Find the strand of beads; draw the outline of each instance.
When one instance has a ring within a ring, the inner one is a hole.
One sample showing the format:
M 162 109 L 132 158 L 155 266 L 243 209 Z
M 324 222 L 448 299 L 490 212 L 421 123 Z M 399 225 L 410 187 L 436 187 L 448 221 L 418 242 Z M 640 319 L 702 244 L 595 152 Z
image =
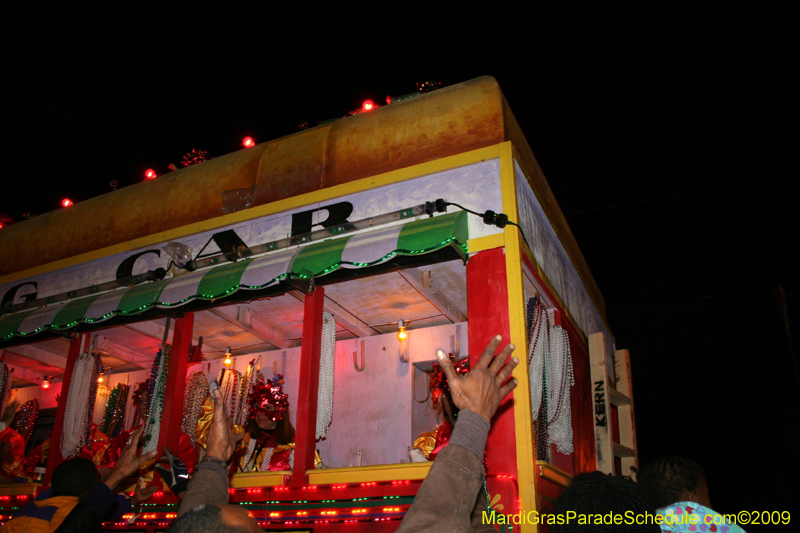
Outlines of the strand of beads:
M 254 374 L 255 360 L 251 360 L 246 371 L 242 376 L 238 392 L 236 398 L 236 407 L 235 414 L 233 418 L 233 423 L 243 426 L 246 424 L 249 413 L 249 405 L 247 402 L 249 391 L 252 385 L 252 378 Z
M 124 424 L 125 419 L 129 412 L 134 411 L 133 416 L 135 416 L 135 409 L 130 404 L 132 394 L 130 394 L 131 388 L 127 385 L 118 384 L 119 390 L 118 400 L 115 406 L 112 419 L 113 425 L 113 431 L 108 437 L 115 437 L 124 431 L 131 429 L 125 427 Z
M 548 318 L 540 299 L 536 297 L 531 299 L 528 306 L 529 326 L 528 366 L 531 391 L 532 413 L 534 422 L 538 419 L 538 413 L 542 402 L 545 383 L 545 365 L 549 346 L 548 331 Z
M 12 427 L 23 437 L 26 443 L 32 434 L 33 428 L 38 418 L 39 412 L 39 403 L 37 399 L 32 399 L 27 402 L 21 407 L 17 413 Z
M 570 392 L 571 388 L 574 384 L 574 377 L 571 353 L 568 334 L 561 326 L 554 326 L 552 336 L 558 339 L 553 352 L 554 379 L 560 378 L 560 384 L 558 392 L 552 394 L 552 400 L 556 405 L 552 410 L 549 422 L 549 431 L 548 440 L 556 445 L 559 452 L 569 454 L 573 452 L 573 432 L 572 428 Z
M 110 391 L 106 408 L 105 415 L 102 422 L 99 427 L 100 431 L 107 435 L 112 435 L 110 430 L 112 423 L 114 410 L 119 399 L 120 385 L 119 383 L 114 389 Z
M 251 437 L 250 439 L 247 450 L 241 463 L 244 465 L 243 471 L 247 472 L 248 471 L 252 471 L 251 461 L 253 456 L 256 444 L 257 439 Z
M 274 450 L 274 448 L 266 448 L 259 470 L 262 471 L 269 471 L 269 467 Z M 292 456 L 290 454 L 290 461 Z
M 108 404 L 109 403 L 110 389 L 103 385 L 99 385 L 97 391 L 95 402 L 93 419 L 92 422 L 99 427 L 103 424 Z
M 87 441 L 85 426 L 87 422 L 86 414 L 88 410 L 88 403 L 91 386 L 90 382 L 95 361 L 91 354 L 82 354 L 76 359 L 73 370 L 65 408 L 64 424 L 61 436 L 60 448 L 62 456 L 66 459 L 76 456 Z
M 131 386 L 124 386 L 125 392 L 125 401 L 122 407 L 122 415 L 120 427 L 122 431 L 127 431 L 133 429 L 133 425 L 136 417 L 136 409 L 133 403 L 133 394 L 131 394 Z
M 149 407 L 145 435 L 145 443 L 142 450 L 142 455 L 157 450 L 160 430 L 161 417 L 167 383 L 167 378 L 171 349 L 170 345 L 166 345 L 161 355 L 158 371 L 154 377 L 151 395 L 149 399 Z
M 323 311 L 323 320 L 321 344 L 320 369 L 316 429 L 316 439 L 324 438 L 332 419 L 334 392 L 335 360 L 336 324 L 333 316 L 329 313 Z
M 92 354 L 93 366 L 90 381 L 90 389 L 87 404 L 87 411 L 86 416 L 87 420 L 85 426 L 85 440 L 87 443 L 91 442 L 92 436 L 92 424 L 95 404 L 96 402 L 97 390 L 99 385 L 98 380 L 99 375 L 102 373 L 102 363 L 101 359 L 97 354 Z
M 0 361 L 0 413 L 2 413 L 6 406 L 10 396 L 9 377 L 10 372 L 5 362 Z
M 201 408 L 207 394 L 208 388 L 208 380 L 202 371 L 196 371 L 190 375 L 187 384 L 181 422 L 181 431 L 185 434 L 189 436 L 192 446 L 196 445 L 196 438 L 195 429 L 201 414 Z

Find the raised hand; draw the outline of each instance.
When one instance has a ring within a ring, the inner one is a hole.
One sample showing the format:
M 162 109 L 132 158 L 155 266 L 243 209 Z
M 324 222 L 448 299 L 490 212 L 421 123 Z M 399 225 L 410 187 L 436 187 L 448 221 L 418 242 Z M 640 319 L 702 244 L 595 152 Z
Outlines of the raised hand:
M 502 340 L 502 336 L 498 335 L 492 339 L 475 365 L 471 368 L 469 373 L 462 377 L 457 374 L 449 357 L 443 350 L 437 350 L 436 354 L 439 364 L 447 378 L 452 395 L 453 401 L 458 408 L 472 410 L 490 421 L 502 399 L 517 386 L 517 381 L 513 379 L 504 384 L 520 361 L 515 357 L 505 363 L 516 347 L 512 344 L 507 344 L 500 353 L 495 356 L 496 351 Z
M 118 483 L 133 473 L 138 471 L 141 465 L 157 457 L 157 452 L 153 451 L 140 457 L 136 457 L 139 439 L 144 430 L 144 426 L 140 426 L 133 434 L 122 451 L 120 457 L 104 482 L 112 491 Z

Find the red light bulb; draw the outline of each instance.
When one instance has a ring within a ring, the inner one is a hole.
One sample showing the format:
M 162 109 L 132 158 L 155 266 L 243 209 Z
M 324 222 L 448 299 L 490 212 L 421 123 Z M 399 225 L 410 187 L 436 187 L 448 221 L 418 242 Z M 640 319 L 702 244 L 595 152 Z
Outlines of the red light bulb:
M 245 148 L 251 148 L 255 146 L 255 141 L 251 136 L 250 138 L 249 136 L 244 138 L 242 143 Z
M 156 172 L 152 169 L 147 169 L 145 173 L 145 179 L 149 180 L 153 179 L 158 176 L 157 175 Z
M 64 208 L 66 208 L 71 206 L 75 203 L 68 198 L 64 198 L 61 203 Z
M 362 110 L 366 112 L 371 110 L 374 109 L 375 105 L 373 101 L 371 100 L 365 100 L 362 105 Z

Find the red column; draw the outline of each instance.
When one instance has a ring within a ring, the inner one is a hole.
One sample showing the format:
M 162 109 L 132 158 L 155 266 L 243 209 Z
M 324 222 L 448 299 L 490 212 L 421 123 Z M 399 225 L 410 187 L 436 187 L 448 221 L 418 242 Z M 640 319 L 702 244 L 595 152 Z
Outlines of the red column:
M 81 346 L 83 343 L 84 351 L 88 351 L 91 340 L 91 333 L 81 333 L 76 338 L 71 339 L 67 358 L 64 377 L 59 400 L 57 408 L 57 412 L 53 431 L 51 435 L 51 441 L 46 469 L 46 473 L 43 482 L 43 488 L 48 487 L 55 468 L 64 460 L 60 450 L 61 435 L 63 430 L 66 403 L 71 382 L 74 366 L 77 358 L 80 354 Z
M 194 313 L 188 312 L 181 318 L 176 319 L 174 328 L 167 380 L 167 387 L 165 393 L 159 433 L 158 451 L 161 452 L 165 444 L 174 454 L 178 449 L 178 440 L 180 433 L 187 367 L 189 350 L 192 342 L 192 337 Z
M 298 395 L 297 406 L 297 427 L 295 441 L 294 468 L 290 486 L 297 487 L 305 485 L 305 473 L 314 466 L 315 439 L 318 393 L 324 296 L 324 289 L 317 286 L 315 291 L 305 296 L 304 309 L 304 318 Z
M 510 334 L 507 275 L 505 260 L 505 252 L 503 248 L 496 248 L 477 253 L 470 257 L 467 267 L 467 283 L 468 291 L 470 364 L 474 365 L 491 339 L 499 333 L 503 338 L 500 348 L 509 342 Z M 492 421 L 486 449 L 487 451 L 489 475 L 507 474 L 516 477 L 517 469 L 513 393 L 502 401 Z M 517 347 L 515 354 L 520 360 L 524 360 L 524 347 Z

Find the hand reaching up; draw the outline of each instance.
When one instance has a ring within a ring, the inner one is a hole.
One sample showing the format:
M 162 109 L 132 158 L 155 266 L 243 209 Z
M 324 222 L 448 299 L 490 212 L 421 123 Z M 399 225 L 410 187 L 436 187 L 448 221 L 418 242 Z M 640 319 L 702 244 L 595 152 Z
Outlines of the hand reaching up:
M 520 361 L 515 357 L 505 363 L 516 347 L 512 344 L 507 344 L 496 357 L 495 353 L 503 338 L 498 335 L 492 339 L 470 372 L 462 377 L 457 374 L 449 357 L 443 350 L 437 350 L 436 354 L 439 364 L 447 378 L 453 401 L 458 408 L 472 410 L 490 421 L 502 399 L 517 386 L 517 382 L 513 379 L 504 384 L 507 379 Z

